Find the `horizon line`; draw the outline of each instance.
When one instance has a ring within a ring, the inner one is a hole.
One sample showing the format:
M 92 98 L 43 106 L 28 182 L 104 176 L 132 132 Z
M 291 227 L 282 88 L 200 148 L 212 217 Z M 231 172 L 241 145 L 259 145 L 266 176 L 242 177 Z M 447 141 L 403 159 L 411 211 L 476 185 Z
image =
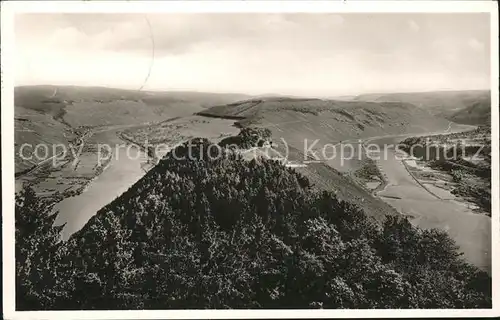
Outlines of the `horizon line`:
M 243 95 L 251 97 L 271 97 L 275 96 L 294 97 L 306 98 L 309 97 L 317 97 L 330 98 L 350 96 L 351 97 L 356 97 L 365 95 L 400 94 L 434 93 L 457 92 L 474 92 L 487 91 L 491 93 L 492 89 L 491 88 L 473 89 L 445 89 L 406 91 L 374 91 L 352 94 L 347 93 L 341 94 L 330 94 L 332 95 L 324 94 L 319 95 L 311 94 L 313 95 L 290 94 L 277 92 L 259 93 L 255 94 L 235 91 L 210 91 L 185 88 L 157 89 L 134 89 L 100 85 L 94 86 L 90 85 L 52 84 L 30 84 L 28 85 L 15 85 L 14 88 L 43 87 L 66 87 L 93 88 L 128 91 L 163 93 L 175 92 L 182 93 L 221 94 L 226 94 Z

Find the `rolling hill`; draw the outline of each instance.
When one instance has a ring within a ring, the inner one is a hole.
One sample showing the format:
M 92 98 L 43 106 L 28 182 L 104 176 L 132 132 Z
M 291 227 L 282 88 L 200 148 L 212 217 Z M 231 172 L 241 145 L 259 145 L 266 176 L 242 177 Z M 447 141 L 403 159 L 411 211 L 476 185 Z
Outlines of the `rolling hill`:
M 61 227 L 51 227 L 56 215 L 49 216 L 50 208 L 28 188 L 16 200 L 16 251 L 20 252 L 16 277 L 17 306 L 21 310 L 48 309 L 67 310 L 96 309 L 144 309 L 263 308 L 491 308 L 491 277 L 462 259 L 455 244 L 444 231 L 418 229 L 383 201 L 372 196 L 346 176 L 324 163 L 314 163 L 300 170 L 285 167 L 278 161 L 266 159 L 244 161 L 237 152 L 222 152 L 222 157 L 211 157 L 213 143 L 204 138 L 195 138 L 176 147 L 124 193 L 98 211 L 81 230 L 72 235 L 67 242 L 57 242 Z M 198 112 L 198 116 L 237 119 L 240 127 L 251 126 L 269 127 L 277 138 L 283 137 L 290 145 L 291 157 L 301 158 L 304 139 L 320 139 L 319 146 L 345 139 L 355 140 L 376 135 L 431 131 L 446 128 L 448 122 L 408 103 L 348 101 L 284 98 L 253 99 L 221 105 Z M 43 115 L 50 119 L 63 119 L 68 127 L 76 121 L 94 121 L 88 118 L 76 117 L 73 103 L 62 112 L 55 107 Z M 42 263 L 50 272 L 39 274 L 38 270 Z M 167 122 L 146 127 L 177 125 Z M 134 119 L 134 114 L 125 114 Z
M 459 123 L 475 125 L 482 125 L 491 123 L 491 105 L 489 101 L 490 100 L 486 101 L 478 101 L 469 106 L 454 113 L 447 118 L 454 122 Z
M 449 121 L 431 116 L 426 112 L 409 104 L 393 102 L 381 103 L 357 101 L 345 101 L 281 97 L 267 97 L 250 99 L 225 105 L 216 106 L 199 112 L 198 116 L 233 119 L 239 127 L 266 127 L 271 130 L 274 147 L 280 154 L 286 154 L 287 160 L 300 163 L 305 159 L 305 147 L 314 144 L 314 151 L 320 152 L 328 149 L 327 145 L 337 144 L 341 141 L 351 141 L 356 147 L 359 139 L 380 135 L 425 132 L 447 129 Z M 354 171 L 362 166 L 362 161 L 355 153 L 352 160 L 343 161 L 340 155 L 319 163 L 310 163 L 305 167 L 295 169 L 310 179 L 318 189 L 334 191 L 340 199 L 361 206 L 370 217 L 380 220 L 387 214 L 398 214 L 395 210 L 380 199 L 374 197 L 344 174 Z M 165 129 L 163 124 L 149 126 L 136 132 L 130 129 L 130 135 L 138 141 L 152 141 Z M 178 128 L 172 123 L 168 123 L 173 129 Z
M 32 145 L 41 144 L 49 146 L 62 143 L 66 145 L 71 140 L 75 138 L 75 135 L 69 127 L 63 123 L 54 119 L 50 114 L 41 113 L 34 110 L 21 107 L 15 107 L 15 117 L 14 121 L 15 127 L 15 157 L 16 173 L 25 171 L 32 167 L 39 162 L 35 159 L 28 159 L 33 149 L 29 146 L 23 148 L 24 158 L 20 153 L 22 146 L 26 143 Z M 48 157 L 53 156 L 53 149 L 49 147 L 47 150 L 49 154 Z M 40 154 L 42 156 L 45 151 L 41 149 Z
M 446 91 L 424 92 L 402 93 L 376 94 L 366 94 L 360 95 L 354 98 L 355 101 L 390 102 L 403 102 L 412 104 L 427 111 L 432 114 L 446 118 L 457 123 L 470 124 L 488 124 L 490 121 L 490 107 L 491 103 L 489 90 L 466 90 L 464 91 Z
M 222 103 L 227 103 L 247 97 L 241 94 L 217 94 L 197 92 L 162 92 L 142 91 L 97 87 L 59 86 L 24 86 L 15 88 L 15 107 L 22 107 L 53 116 L 57 120 L 61 120 L 74 127 L 79 126 L 89 126 L 146 123 L 159 121 L 175 117 L 189 115 L 208 107 Z
M 342 141 L 349 140 L 355 141 L 368 137 L 383 135 L 427 132 L 447 129 L 449 122 L 445 119 L 433 116 L 421 109 L 407 103 L 391 102 L 340 101 L 336 100 L 277 98 L 253 99 L 206 109 L 198 114 L 204 116 L 236 119 L 239 126 L 249 126 L 268 127 L 277 140 L 284 139 L 286 143 L 300 150 L 304 150 L 304 143 L 318 140 L 314 147 L 320 149 L 328 144 L 336 144 Z M 343 169 L 331 163 L 338 171 Z
M 281 127 L 294 121 L 294 127 L 308 124 L 310 129 L 335 125 L 330 130 L 336 131 L 338 138 L 353 138 L 359 136 L 375 135 L 377 133 L 384 133 L 388 134 L 399 129 L 392 129 L 400 126 L 403 130 L 426 125 L 426 129 L 430 129 L 434 126 L 439 126 L 447 122 L 442 119 L 436 119 L 423 110 L 408 103 L 400 102 L 376 102 L 358 101 L 326 100 L 311 98 L 268 98 L 264 99 L 252 99 L 213 107 L 197 113 L 203 116 L 238 119 L 241 126 L 256 125 L 268 125 L 272 127 Z
M 49 146 L 55 144 L 67 144 L 76 137 L 74 129 L 82 126 L 89 127 L 113 125 L 137 125 L 161 121 L 172 118 L 189 115 L 211 106 L 223 103 L 227 103 L 248 97 L 241 94 L 224 94 L 180 91 L 170 92 L 152 92 L 96 87 L 60 86 L 44 85 L 40 86 L 24 86 L 16 87 L 14 91 L 15 117 L 16 173 L 22 172 L 37 164 L 36 160 L 31 161 L 23 159 L 19 156 L 19 147 L 26 142 L 33 146 L 42 143 Z

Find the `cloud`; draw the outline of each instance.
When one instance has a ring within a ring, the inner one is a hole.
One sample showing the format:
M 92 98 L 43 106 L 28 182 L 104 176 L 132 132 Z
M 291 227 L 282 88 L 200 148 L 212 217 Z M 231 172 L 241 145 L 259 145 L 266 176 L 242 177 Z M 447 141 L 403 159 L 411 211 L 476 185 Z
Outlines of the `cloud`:
M 111 50 L 150 51 L 153 39 L 156 52 L 160 54 L 182 54 L 206 45 L 216 46 L 239 43 L 258 43 L 284 32 L 292 32 L 298 25 L 279 14 L 263 14 L 259 15 L 245 14 L 189 14 L 185 15 L 148 15 L 142 23 L 136 24 L 137 29 L 142 31 L 134 34 L 116 31 L 115 40 L 110 42 L 107 47 Z
M 466 85 L 458 81 L 489 79 L 489 23 L 484 14 L 459 15 L 455 14 L 322 14 L 202 13 L 180 14 L 44 14 L 16 16 L 16 41 L 20 70 L 19 83 L 102 83 L 111 86 L 138 86 L 138 81 L 143 81 L 151 65 L 154 41 L 154 60 L 152 73 L 147 88 L 154 89 L 177 87 L 205 90 L 255 92 L 278 91 L 325 94 L 367 91 L 412 90 L 412 80 L 416 89 L 437 89 L 444 83 Z M 400 88 L 402 82 L 409 87 Z M 435 74 L 443 75 L 434 80 Z
M 409 19 L 408 24 L 410 28 L 413 32 L 419 32 L 420 28 L 420 27 L 414 20 L 410 20 Z
M 467 45 L 474 50 L 477 51 L 481 52 L 484 51 L 484 47 L 485 47 L 483 43 L 474 38 L 470 38 L 467 42 Z
M 313 45 L 318 39 L 323 38 L 323 44 L 344 22 L 344 17 L 334 14 L 260 14 L 243 13 L 233 14 L 215 13 L 211 14 L 194 13 L 190 14 L 131 14 L 127 15 L 107 14 L 68 14 L 47 16 L 39 15 L 25 15 L 17 22 L 23 38 L 41 39 L 42 30 L 46 33 L 50 33 L 51 46 L 68 48 L 72 46 L 80 50 L 100 49 L 108 51 L 116 51 L 140 54 L 150 54 L 154 42 L 156 54 L 161 55 L 183 54 L 201 47 L 248 44 L 259 46 L 274 43 L 278 45 L 294 45 L 296 37 L 307 46 Z M 36 31 L 38 21 L 46 26 Z

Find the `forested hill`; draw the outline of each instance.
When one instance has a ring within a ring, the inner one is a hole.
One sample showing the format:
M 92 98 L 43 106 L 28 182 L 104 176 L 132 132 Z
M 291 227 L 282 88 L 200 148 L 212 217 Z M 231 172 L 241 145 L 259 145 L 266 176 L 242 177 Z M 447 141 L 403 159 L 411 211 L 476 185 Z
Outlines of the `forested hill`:
M 120 197 L 105 207 L 65 244 L 57 241 L 58 229 L 51 228 L 53 219 L 35 194 L 27 190 L 16 198 L 17 309 L 122 309 L 253 308 L 491 308 L 491 277 L 463 261 L 449 237 L 443 232 L 417 230 L 405 219 L 392 216 L 382 225 L 376 224 L 355 206 L 338 200 L 333 193 L 314 191 L 306 177 L 271 160 L 241 160 L 237 154 L 228 152 L 216 159 L 209 159 L 208 154 L 215 151 L 205 139 L 191 140 L 191 159 L 176 160 L 171 152 L 152 170 Z M 189 154 L 188 143 L 173 149 L 178 157 Z M 36 267 L 39 263 L 49 272 L 39 273 Z

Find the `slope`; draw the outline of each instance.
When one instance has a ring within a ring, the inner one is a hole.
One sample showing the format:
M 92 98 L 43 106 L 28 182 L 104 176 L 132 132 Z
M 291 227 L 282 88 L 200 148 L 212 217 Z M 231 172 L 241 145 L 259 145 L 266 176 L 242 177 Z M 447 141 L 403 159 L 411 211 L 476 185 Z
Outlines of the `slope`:
M 199 155 L 199 158 L 186 157 L 183 161 L 170 154 L 129 190 L 104 208 L 67 242 L 58 244 L 54 240 L 60 230 L 47 228 L 50 218 L 32 192 L 25 192 L 16 200 L 16 241 L 19 254 L 17 279 L 18 305 L 20 309 L 129 309 L 326 308 L 491 308 L 491 278 L 462 260 L 454 244 L 443 231 L 416 229 L 406 219 L 390 218 L 382 225 L 376 225 L 357 207 L 338 200 L 334 194 L 312 190 L 307 179 L 275 161 L 243 161 L 233 152 L 218 158 L 209 157 L 212 148 L 207 140 L 195 139 L 193 144 L 180 145 L 175 152 L 177 156 Z M 33 225 L 33 211 L 43 211 L 38 223 Z M 51 271 L 37 275 L 38 262 Z M 43 281 L 29 281 L 42 276 Z
M 17 106 L 38 111 L 63 121 L 74 127 L 81 126 L 89 126 L 135 124 L 159 121 L 175 117 L 189 115 L 204 108 L 221 103 L 229 103 L 247 96 L 239 94 L 217 94 L 197 92 L 160 92 L 128 90 L 98 87 L 56 86 L 25 86 L 15 88 L 15 101 Z
M 458 111 L 450 116 L 449 119 L 454 122 L 459 123 L 474 125 L 491 125 L 491 108 L 489 100 L 488 101 L 482 100 L 484 101 L 478 101 L 467 107 Z
M 16 173 L 24 172 L 39 162 L 35 159 L 23 159 L 19 153 L 19 147 L 26 143 L 34 147 L 38 145 L 48 146 L 49 152 L 49 157 L 53 155 L 53 145 L 58 144 L 66 145 L 78 135 L 75 130 L 81 127 L 88 127 L 122 125 L 129 126 L 162 121 L 171 118 L 188 115 L 213 105 L 230 102 L 247 97 L 241 94 L 216 94 L 200 92 L 148 92 L 98 87 L 60 86 L 42 85 L 40 86 L 24 86 L 16 87 L 14 91 L 15 113 L 15 129 Z M 26 148 L 26 152 L 33 151 Z
M 54 119 L 51 115 L 38 112 L 34 110 L 21 107 L 15 107 L 15 114 L 14 124 L 15 132 L 15 144 L 14 148 L 15 154 L 15 170 L 16 174 L 28 170 L 41 161 L 31 155 L 37 145 L 47 146 L 47 148 L 39 148 L 38 155 L 42 158 L 49 158 L 54 156 L 54 149 L 50 146 L 60 144 L 67 145 L 70 140 L 74 139 L 75 136 L 68 126 Z M 52 111 L 56 111 L 55 107 Z
M 442 125 L 447 122 L 430 116 L 426 112 L 407 103 L 395 102 L 378 102 L 325 100 L 304 98 L 300 99 L 290 98 L 268 98 L 266 99 L 254 99 L 217 106 L 199 112 L 200 115 L 227 118 L 240 119 L 239 123 L 243 126 L 254 125 L 265 125 L 283 127 L 290 122 L 305 125 L 309 124 L 311 129 L 319 126 L 329 128 L 327 125 L 334 125 L 328 130 L 334 130 L 339 138 L 352 138 L 396 131 L 412 130 L 425 124 L 429 127 Z M 399 130 L 390 127 L 401 127 Z
M 332 148 L 342 142 L 350 141 L 350 147 L 357 150 L 356 142 L 360 139 L 376 136 L 393 134 L 416 133 L 443 130 L 448 127 L 449 121 L 431 115 L 425 111 L 410 104 L 398 102 L 381 102 L 347 101 L 312 99 L 272 98 L 268 99 L 253 99 L 236 103 L 209 108 L 198 114 L 206 116 L 237 119 L 239 126 L 245 127 L 249 126 L 266 127 L 272 131 L 274 143 L 282 144 L 306 151 L 312 148 L 320 153 L 320 158 L 328 160 L 328 164 L 341 171 L 349 171 L 356 168 L 359 161 L 354 157 L 348 161 L 342 161 L 339 153 L 343 150 L 336 149 L 337 154 L 332 154 Z
M 462 91 L 446 91 L 424 92 L 400 93 L 374 94 L 367 94 L 356 96 L 353 100 L 360 101 L 391 102 L 402 102 L 409 103 L 428 111 L 432 114 L 444 117 L 454 122 L 466 124 L 484 124 L 489 123 L 489 110 L 491 102 L 490 97 L 490 91 L 486 90 L 466 90 Z M 475 109 L 475 112 L 468 113 L 466 110 L 471 108 Z M 473 106 L 480 105 L 480 110 Z M 457 116 L 455 114 L 462 114 Z

